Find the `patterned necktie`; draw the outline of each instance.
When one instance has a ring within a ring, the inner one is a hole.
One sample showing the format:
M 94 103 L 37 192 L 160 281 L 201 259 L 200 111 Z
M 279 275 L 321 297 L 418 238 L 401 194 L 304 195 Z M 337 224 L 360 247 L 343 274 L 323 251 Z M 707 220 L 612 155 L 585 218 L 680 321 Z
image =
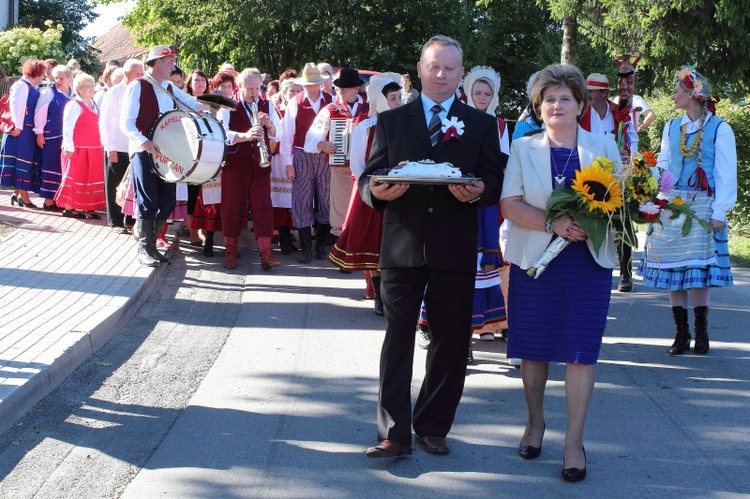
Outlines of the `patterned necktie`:
M 428 128 L 428 134 L 430 138 L 431 145 L 434 147 L 436 146 L 440 138 L 441 128 L 441 122 L 439 114 L 443 109 L 442 105 L 436 104 L 431 109 L 433 115 L 430 121 Z

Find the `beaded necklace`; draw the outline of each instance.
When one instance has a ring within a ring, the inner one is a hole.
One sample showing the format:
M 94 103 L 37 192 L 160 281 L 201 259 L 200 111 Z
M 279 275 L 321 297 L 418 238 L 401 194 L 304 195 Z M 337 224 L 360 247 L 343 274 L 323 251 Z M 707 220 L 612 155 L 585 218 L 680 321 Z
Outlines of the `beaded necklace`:
M 686 145 L 687 137 L 686 131 L 687 127 L 687 123 L 681 126 L 680 143 L 680 147 L 681 153 L 683 157 L 690 157 L 695 155 L 699 146 L 700 146 L 703 132 L 702 128 L 698 131 L 694 140 L 689 147 Z

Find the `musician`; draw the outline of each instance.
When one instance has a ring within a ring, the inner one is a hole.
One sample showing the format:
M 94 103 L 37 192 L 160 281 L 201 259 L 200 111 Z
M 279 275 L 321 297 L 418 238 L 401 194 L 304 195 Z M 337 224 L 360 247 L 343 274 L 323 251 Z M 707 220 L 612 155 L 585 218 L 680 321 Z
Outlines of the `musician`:
M 320 85 L 326 79 L 314 63 L 306 63 L 301 76 L 293 81 L 304 87 L 304 91 L 288 102 L 283 125 L 283 132 L 281 144 L 281 154 L 285 161 L 287 177 L 292 180 L 292 196 L 293 222 L 299 231 L 301 250 L 300 263 L 310 263 L 312 259 L 312 232 L 311 227 L 314 223 L 327 227 L 329 223 L 329 202 L 330 178 L 325 153 L 309 153 L 304 150 L 306 135 L 319 111 L 333 101 L 331 95 L 321 91 Z
M 307 134 L 304 149 L 307 153 L 323 152 L 330 156 L 341 152 L 341 148 L 348 146 L 350 132 L 353 128 L 354 122 L 359 116 L 367 114 L 368 106 L 358 94 L 358 90 L 364 83 L 356 69 L 341 68 L 339 76 L 333 83 L 337 90 L 337 100 L 324 108 L 316 117 Z M 330 225 L 319 226 L 316 236 L 315 255 L 317 259 L 325 259 L 325 244 L 329 231 L 336 237 L 340 236 L 347 211 L 353 183 L 349 160 L 345 158 L 341 164 L 333 164 L 329 162 L 330 170 Z M 332 120 L 344 121 L 345 127 L 339 137 L 328 137 Z M 339 141 L 338 147 L 334 140 Z
M 197 99 L 173 86 L 169 78 L 175 66 L 177 52 L 166 45 L 157 45 L 148 52 L 145 63 L 147 70 L 145 76 L 132 82 L 127 86 L 123 102 L 123 110 L 120 121 L 120 128 L 129 140 L 128 150 L 137 207 L 137 215 L 140 220 L 138 233 L 139 251 L 139 261 L 145 266 L 157 266 L 159 262 L 169 260 L 156 249 L 156 237 L 176 204 L 176 191 L 175 184 L 166 182 L 153 172 L 153 155 L 159 151 L 159 146 L 147 137 L 161 114 L 175 108 L 175 97 L 195 111 L 202 106 Z
M 271 166 L 261 166 L 262 152 L 258 141 L 263 141 L 268 152 L 268 140 L 279 142 L 281 135 L 281 123 L 275 110 L 266 99 L 260 99 L 262 76 L 256 68 L 250 68 L 242 71 L 237 78 L 239 103 L 235 111 L 221 109 L 216 116 L 224 124 L 230 146 L 227 152 L 226 164 L 222 171 L 221 184 L 221 218 L 226 250 L 224 266 L 229 269 L 235 269 L 240 232 L 249 206 L 253 221 L 253 227 L 261 259 L 261 266 L 264 271 L 280 265 L 279 261 L 273 258 L 271 238 L 274 230 L 270 185 Z M 265 157 L 270 159 L 270 152 Z
M 330 95 L 331 95 L 334 99 L 337 95 L 332 82 L 334 73 L 332 67 L 329 63 L 325 62 L 321 62 L 316 65 L 320 71 L 322 76 L 326 77 L 321 86 L 322 91 Z
M 102 100 L 99 123 L 100 135 L 106 156 L 105 167 L 105 186 L 107 202 L 107 216 L 109 225 L 116 233 L 128 233 L 127 226 L 132 227 L 132 218 L 125 219 L 121 208 L 115 201 L 116 190 L 123 178 L 129 165 L 128 147 L 129 143 L 128 138 L 120 128 L 119 124 L 123 109 L 123 100 L 129 83 L 144 76 L 144 67 L 142 62 L 136 59 L 130 59 L 124 63 L 123 67 L 125 76 L 124 80 L 110 89 L 104 96 Z

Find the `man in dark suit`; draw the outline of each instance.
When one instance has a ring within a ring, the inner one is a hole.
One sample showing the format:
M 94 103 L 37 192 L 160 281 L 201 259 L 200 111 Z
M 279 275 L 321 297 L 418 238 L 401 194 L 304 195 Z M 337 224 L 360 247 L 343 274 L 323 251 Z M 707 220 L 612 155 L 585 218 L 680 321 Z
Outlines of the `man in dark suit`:
M 417 68 L 423 89 L 422 95 L 411 103 L 379 115 L 374 141 L 366 170 L 358 182 L 363 201 L 378 210 L 385 211 L 380 262 L 382 273 L 381 289 L 387 325 L 381 356 L 378 419 L 378 445 L 367 450 L 369 457 L 397 457 L 411 454 L 412 424 L 419 444 L 429 453 L 443 454 L 449 451 L 445 438 L 453 422 L 464 384 L 474 290 L 478 229 L 478 208 L 498 203 L 506 157 L 500 153 L 497 123 L 494 118 L 467 106 L 456 97 L 456 90 L 463 76 L 462 52 L 457 40 L 437 35 L 424 44 Z M 377 183 L 368 176 L 404 161 L 418 161 L 424 159 L 450 163 L 461 169 L 463 175 L 472 174 L 479 180 L 467 185 L 433 186 Z M 412 376 L 415 329 L 423 296 L 433 337 L 427 356 L 426 375 L 415 405 L 412 422 L 410 385 Z

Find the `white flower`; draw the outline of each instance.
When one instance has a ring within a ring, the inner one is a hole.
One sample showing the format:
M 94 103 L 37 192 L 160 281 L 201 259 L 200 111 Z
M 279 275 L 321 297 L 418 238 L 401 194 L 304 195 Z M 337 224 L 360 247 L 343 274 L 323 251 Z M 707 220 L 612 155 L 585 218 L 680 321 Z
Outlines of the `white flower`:
M 455 117 L 449 117 L 442 120 L 442 125 L 441 130 L 443 134 L 447 133 L 447 130 L 454 127 L 458 136 L 462 135 L 464 130 L 464 122 L 460 121 Z
M 652 215 L 658 214 L 660 210 L 659 206 L 658 206 L 651 202 L 649 202 L 645 203 L 639 204 L 639 211 L 645 214 Z

